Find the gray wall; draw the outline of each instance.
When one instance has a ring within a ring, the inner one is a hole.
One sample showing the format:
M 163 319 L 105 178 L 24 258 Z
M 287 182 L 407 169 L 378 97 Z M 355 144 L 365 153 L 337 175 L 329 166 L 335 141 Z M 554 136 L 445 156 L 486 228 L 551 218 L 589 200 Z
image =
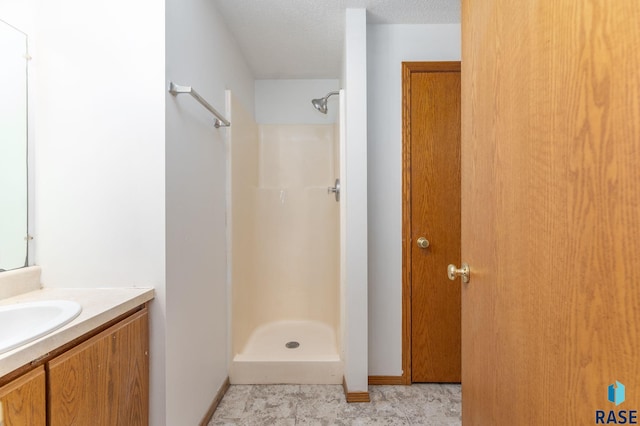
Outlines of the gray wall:
M 226 202 L 227 176 L 226 129 L 213 127 L 213 116 L 187 94 L 176 97 L 166 94 L 166 389 L 166 425 L 194 425 L 201 420 L 216 393 L 228 375 L 228 320 Z M 166 80 L 193 87 L 217 110 L 225 114 L 225 89 L 229 89 L 248 111 L 254 111 L 254 84 L 253 77 L 213 2 L 204 0 L 169 0 L 166 5 Z
M 369 321 L 369 375 L 381 375 L 400 376 L 402 372 L 402 316 L 402 234 L 402 95 L 401 62 L 406 61 L 443 61 L 460 60 L 460 24 L 447 24 L 443 25 L 369 25 L 367 30 L 368 112 L 368 233 Z

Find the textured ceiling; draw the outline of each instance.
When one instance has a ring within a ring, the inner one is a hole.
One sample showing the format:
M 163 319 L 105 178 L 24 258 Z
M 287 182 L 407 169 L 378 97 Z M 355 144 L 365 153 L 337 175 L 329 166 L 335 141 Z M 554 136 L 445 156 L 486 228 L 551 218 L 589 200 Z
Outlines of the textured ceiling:
M 378 24 L 417 24 L 460 23 L 460 0 L 213 0 L 239 45 L 256 78 L 336 78 L 340 76 L 344 35 L 345 9 L 349 7 L 367 8 L 367 23 Z

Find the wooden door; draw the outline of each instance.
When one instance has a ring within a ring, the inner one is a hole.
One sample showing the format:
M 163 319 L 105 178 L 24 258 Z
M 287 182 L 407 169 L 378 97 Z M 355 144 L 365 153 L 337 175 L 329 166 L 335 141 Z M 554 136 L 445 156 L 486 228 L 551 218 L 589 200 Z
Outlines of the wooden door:
M 442 62 L 437 63 L 404 63 L 405 131 L 404 143 L 405 169 L 404 231 L 405 245 L 404 251 L 406 280 L 410 282 L 410 322 L 411 382 L 460 382 L 460 286 L 451 284 L 446 275 L 447 264 L 460 260 L 460 62 Z M 429 243 L 428 247 L 419 247 L 420 238 L 425 238 Z
M 41 366 L 0 387 L 0 425 L 7 426 L 44 426 L 46 422 L 45 374 L 44 367 Z
M 462 259 L 471 266 L 471 280 L 462 287 L 462 367 L 463 425 L 597 425 L 598 410 L 606 413 L 640 409 L 640 104 L 640 3 L 636 0 L 541 0 L 523 3 L 506 0 L 462 1 Z M 608 400 L 608 388 L 618 381 L 626 386 L 626 401 L 618 406 Z
M 49 409 L 51 426 L 84 425 L 109 426 L 114 425 L 131 426 L 148 425 L 148 315 L 146 308 L 49 362 Z

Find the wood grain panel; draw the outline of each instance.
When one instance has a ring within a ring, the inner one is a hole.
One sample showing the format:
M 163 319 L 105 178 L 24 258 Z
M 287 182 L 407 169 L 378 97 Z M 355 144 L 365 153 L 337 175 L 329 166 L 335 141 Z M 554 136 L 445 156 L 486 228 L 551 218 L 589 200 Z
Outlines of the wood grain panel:
M 8 383 L 30 371 L 36 368 L 44 365 L 49 361 L 81 343 L 98 334 L 110 327 L 144 308 L 148 304 L 143 304 L 93 329 L 81 336 L 68 342 L 61 346 L 50 351 L 46 354 L 1 377 L 0 378 L 0 387 Z
M 148 425 L 148 315 L 145 309 L 53 360 L 49 362 L 49 408 L 50 426 L 87 425 Z
M 638 409 L 640 405 L 640 212 L 640 168 L 636 165 L 640 152 L 640 57 L 636 47 L 640 45 L 640 3 L 634 0 L 541 1 L 521 3 L 498 0 L 476 1 L 462 0 L 463 51 L 462 162 L 462 258 L 471 265 L 471 282 L 463 287 L 463 424 L 468 425 L 555 424 L 594 424 L 596 410 Z M 619 408 L 607 401 L 607 387 L 618 380 L 627 387 L 627 400 Z
M 350 392 L 347 387 L 346 381 L 343 377 L 343 389 L 345 397 L 347 403 L 370 402 L 370 397 L 368 392 Z
M 460 256 L 460 64 L 456 62 L 440 63 L 403 63 L 404 94 L 403 191 L 403 259 L 404 277 L 403 298 L 404 326 L 404 374 L 410 369 L 410 382 L 460 382 L 460 288 L 447 279 L 446 268 L 449 263 L 459 263 Z M 431 243 L 427 249 L 418 248 L 416 242 L 419 237 L 426 237 Z M 411 353 L 411 360 L 406 360 L 407 352 Z
M 412 69 L 415 64 L 409 63 L 402 63 L 402 115 L 403 119 L 402 128 L 402 252 L 402 372 L 403 382 L 406 386 L 411 384 L 411 374 L 412 370 L 411 357 L 411 255 L 412 250 L 411 225 L 411 175 L 410 171 L 411 157 L 411 132 L 410 123 L 411 109 L 410 94 Z
M 46 421 L 45 372 L 43 366 L 40 366 L 0 388 L 0 412 L 3 414 L 0 417 L 0 423 L 6 426 L 44 426 Z
M 371 385 L 406 385 L 404 376 L 368 376 L 368 384 Z

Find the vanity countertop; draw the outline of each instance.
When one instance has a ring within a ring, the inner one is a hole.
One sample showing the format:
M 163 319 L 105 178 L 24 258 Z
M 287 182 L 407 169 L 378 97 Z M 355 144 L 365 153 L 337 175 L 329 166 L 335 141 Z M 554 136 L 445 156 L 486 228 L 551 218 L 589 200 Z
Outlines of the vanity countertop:
M 82 307 L 82 311 L 76 318 L 64 326 L 38 339 L 0 355 L 0 378 L 5 375 L 29 363 L 46 355 L 51 351 L 120 316 L 152 299 L 154 295 L 154 288 L 43 288 L 6 298 L 0 300 L 0 306 L 16 303 L 47 300 L 68 300 L 78 302 Z M 0 324 L 0 327 L 15 326 L 11 324 Z

